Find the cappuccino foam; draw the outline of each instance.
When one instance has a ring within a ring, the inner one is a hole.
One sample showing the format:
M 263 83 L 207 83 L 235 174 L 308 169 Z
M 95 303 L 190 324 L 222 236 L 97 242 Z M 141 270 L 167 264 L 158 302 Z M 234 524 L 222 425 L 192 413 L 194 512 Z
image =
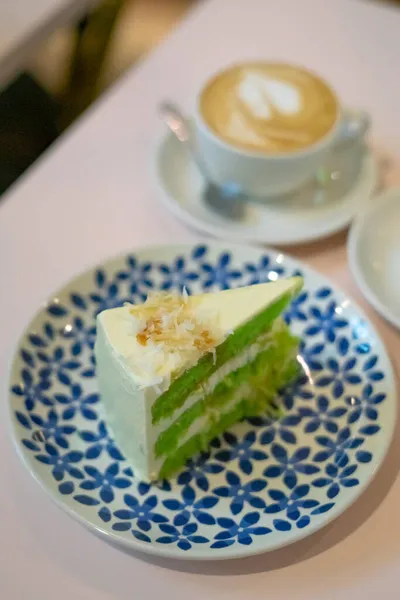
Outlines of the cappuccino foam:
M 249 150 L 271 154 L 297 151 L 312 145 L 317 142 L 327 134 L 336 122 L 338 114 L 338 104 L 335 96 L 325 82 L 315 75 L 299 67 L 283 64 L 256 63 L 236 66 L 221 73 L 211 80 L 202 93 L 200 100 L 200 111 L 206 123 L 218 137 L 234 146 Z

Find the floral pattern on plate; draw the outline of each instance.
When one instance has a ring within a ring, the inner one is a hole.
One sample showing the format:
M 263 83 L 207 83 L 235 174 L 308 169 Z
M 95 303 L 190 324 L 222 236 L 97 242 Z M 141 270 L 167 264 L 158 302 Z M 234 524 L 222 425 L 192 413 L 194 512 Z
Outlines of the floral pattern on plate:
M 15 358 L 10 389 L 10 403 L 14 435 L 19 451 L 31 472 L 60 505 L 89 526 L 124 546 L 162 555 L 207 559 L 233 557 L 270 550 L 297 540 L 323 526 L 356 499 L 383 458 L 392 435 L 396 413 L 394 386 L 390 363 L 381 342 L 361 311 L 329 282 L 300 263 L 271 250 L 210 245 L 149 248 L 109 262 L 78 277 L 70 283 L 38 313 L 22 339 Z M 284 416 L 276 422 L 257 417 L 238 424 L 212 443 L 209 451 L 189 461 L 184 469 L 171 480 L 152 485 L 138 480 L 108 430 L 96 384 L 93 349 L 96 313 L 127 301 L 141 302 L 150 290 L 181 290 L 184 285 L 191 294 L 268 281 L 301 273 L 305 279 L 304 290 L 286 311 L 286 320 L 301 339 L 299 361 L 304 373 L 281 394 Z

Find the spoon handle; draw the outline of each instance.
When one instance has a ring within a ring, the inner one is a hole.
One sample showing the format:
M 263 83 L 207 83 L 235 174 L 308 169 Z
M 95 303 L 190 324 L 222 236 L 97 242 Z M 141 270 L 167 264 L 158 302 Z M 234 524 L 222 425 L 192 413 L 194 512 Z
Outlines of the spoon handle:
M 170 101 L 165 101 L 160 104 L 159 109 L 160 114 L 164 122 L 167 126 L 180 142 L 184 144 L 191 155 L 198 168 L 204 177 L 209 180 L 207 169 L 201 157 L 196 149 L 194 141 L 194 135 L 191 124 L 182 111 L 176 104 Z

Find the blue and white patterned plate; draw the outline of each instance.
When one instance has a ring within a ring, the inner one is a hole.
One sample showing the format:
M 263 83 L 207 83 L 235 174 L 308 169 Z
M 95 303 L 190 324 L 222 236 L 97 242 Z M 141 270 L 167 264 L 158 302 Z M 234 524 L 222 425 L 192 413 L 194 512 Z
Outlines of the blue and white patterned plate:
M 373 477 L 389 446 L 396 420 L 396 401 L 392 368 L 380 339 L 360 309 L 328 281 L 299 262 L 270 250 L 214 244 L 209 245 L 148 248 L 113 260 L 74 279 L 36 315 L 20 343 L 13 363 L 10 402 L 13 431 L 18 451 L 31 473 L 52 498 L 76 519 L 116 543 L 145 552 L 179 558 L 214 559 L 243 556 L 276 549 L 311 534 L 337 516 L 356 499 Z M 278 423 L 256 418 L 239 424 L 213 443 L 209 453 L 192 460 L 176 478 L 154 486 L 138 480 L 108 432 L 96 386 L 93 346 L 95 335 L 95 315 L 101 310 L 121 304 L 126 300 L 141 301 L 150 290 L 187 288 L 191 292 L 211 291 L 272 280 L 297 273 L 305 275 L 305 288 L 287 312 L 286 318 L 302 341 L 300 361 L 305 374 L 281 396 L 285 414 Z

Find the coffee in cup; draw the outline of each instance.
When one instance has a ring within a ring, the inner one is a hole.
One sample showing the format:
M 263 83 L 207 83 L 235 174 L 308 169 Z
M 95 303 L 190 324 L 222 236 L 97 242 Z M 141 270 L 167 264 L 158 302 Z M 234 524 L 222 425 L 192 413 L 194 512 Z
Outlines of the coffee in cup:
M 293 192 L 313 178 L 326 160 L 345 130 L 347 118 L 335 93 L 322 77 L 302 67 L 285 63 L 267 62 L 249 62 L 228 67 L 210 78 L 199 92 L 194 122 L 195 128 L 195 149 L 207 177 L 220 186 L 231 182 L 241 188 L 244 193 L 266 199 Z M 357 114 L 353 112 L 353 124 L 357 119 Z
M 328 134 L 337 120 L 339 109 L 335 94 L 321 78 L 306 69 L 287 64 L 277 63 L 250 63 L 232 67 L 218 74 L 207 83 L 200 96 L 199 108 L 202 117 L 212 132 L 224 142 L 240 150 L 272 155 L 297 152 L 316 144 Z

